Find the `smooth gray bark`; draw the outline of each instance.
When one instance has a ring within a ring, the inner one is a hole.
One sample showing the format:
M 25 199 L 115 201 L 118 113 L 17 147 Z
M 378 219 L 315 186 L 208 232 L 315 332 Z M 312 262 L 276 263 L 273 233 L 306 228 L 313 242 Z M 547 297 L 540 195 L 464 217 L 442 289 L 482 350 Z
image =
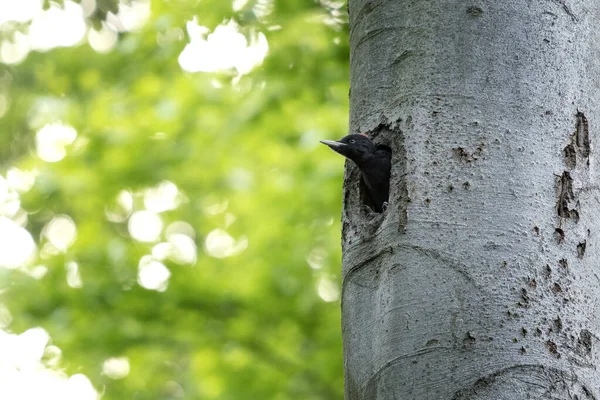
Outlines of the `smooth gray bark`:
M 442 0 L 350 0 L 351 60 L 351 133 L 368 132 L 378 143 L 387 144 L 393 149 L 390 206 L 382 215 L 371 220 L 360 208 L 359 175 L 354 165 L 348 164 L 344 190 L 343 233 L 343 332 L 347 399 L 391 399 L 414 400 L 459 399 L 600 399 L 599 343 L 600 331 L 600 198 L 597 151 L 600 122 L 600 0 L 479 0 L 471 2 Z

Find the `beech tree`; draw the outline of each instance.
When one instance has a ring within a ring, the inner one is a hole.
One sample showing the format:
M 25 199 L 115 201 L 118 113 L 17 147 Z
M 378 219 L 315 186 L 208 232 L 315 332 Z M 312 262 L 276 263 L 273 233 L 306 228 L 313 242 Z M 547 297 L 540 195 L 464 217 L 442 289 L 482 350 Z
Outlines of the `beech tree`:
M 600 3 L 593 0 L 543 1 L 534 2 L 481 0 L 476 2 L 351 0 L 349 4 L 351 65 L 350 132 L 367 132 L 376 143 L 389 145 L 393 151 L 389 208 L 372 220 L 361 210 L 359 173 L 349 162 L 345 176 L 342 238 L 343 256 L 342 320 L 345 364 L 345 399 L 600 399 L 600 377 L 597 370 L 599 328 L 598 249 L 600 203 L 595 146 L 600 116 L 598 89 L 600 82 Z

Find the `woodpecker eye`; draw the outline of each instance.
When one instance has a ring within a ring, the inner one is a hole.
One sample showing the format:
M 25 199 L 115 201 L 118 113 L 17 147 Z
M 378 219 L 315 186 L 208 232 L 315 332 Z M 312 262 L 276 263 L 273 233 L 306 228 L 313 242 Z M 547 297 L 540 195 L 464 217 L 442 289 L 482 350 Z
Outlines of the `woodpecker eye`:
M 351 144 L 355 143 L 355 141 L 356 140 L 352 139 L 350 141 Z

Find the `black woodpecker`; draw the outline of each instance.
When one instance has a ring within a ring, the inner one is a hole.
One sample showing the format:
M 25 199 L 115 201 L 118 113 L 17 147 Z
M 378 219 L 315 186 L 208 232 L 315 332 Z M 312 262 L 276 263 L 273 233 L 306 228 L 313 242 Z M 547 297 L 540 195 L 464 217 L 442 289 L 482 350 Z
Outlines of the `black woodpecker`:
M 391 164 L 391 150 L 386 146 L 377 146 L 364 134 L 351 134 L 346 136 L 338 141 L 325 140 L 319 141 L 326 145 L 336 152 L 353 161 L 360 170 L 372 208 L 380 214 L 387 206 L 387 202 L 389 197 L 389 184 Z

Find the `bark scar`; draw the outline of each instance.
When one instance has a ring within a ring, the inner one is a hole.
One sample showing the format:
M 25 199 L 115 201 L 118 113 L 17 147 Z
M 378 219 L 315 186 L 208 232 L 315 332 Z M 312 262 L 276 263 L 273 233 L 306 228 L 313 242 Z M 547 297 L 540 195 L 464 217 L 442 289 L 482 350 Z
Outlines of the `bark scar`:
M 574 197 L 572 185 L 573 179 L 568 171 L 563 171 L 563 174 L 559 178 L 558 186 L 558 190 L 557 213 L 560 218 L 565 219 L 574 219 L 577 223 L 579 219 L 579 214 L 577 210 L 573 209 L 569 209 L 569 203 L 574 200 Z

